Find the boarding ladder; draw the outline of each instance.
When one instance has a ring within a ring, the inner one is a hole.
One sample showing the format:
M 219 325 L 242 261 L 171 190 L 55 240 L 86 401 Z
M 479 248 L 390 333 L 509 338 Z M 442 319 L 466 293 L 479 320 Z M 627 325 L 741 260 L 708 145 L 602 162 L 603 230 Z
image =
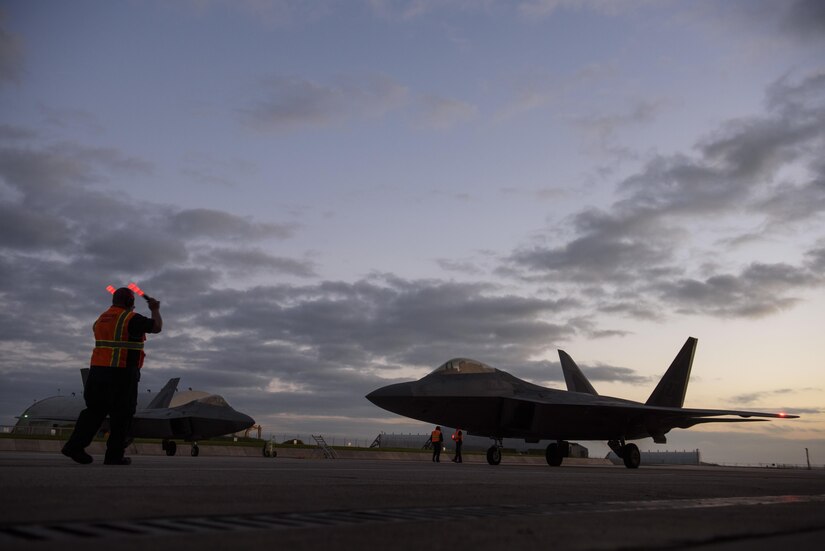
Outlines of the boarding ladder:
M 313 438 L 326 459 L 336 459 L 337 455 L 334 449 L 328 445 L 322 435 L 312 435 Z

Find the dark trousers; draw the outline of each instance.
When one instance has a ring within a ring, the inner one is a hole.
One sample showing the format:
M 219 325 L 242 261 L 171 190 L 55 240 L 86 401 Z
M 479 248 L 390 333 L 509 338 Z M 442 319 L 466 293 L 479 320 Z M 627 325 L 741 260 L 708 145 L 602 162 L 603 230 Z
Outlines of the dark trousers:
M 84 391 L 86 407 L 79 415 L 73 432 L 65 446 L 72 450 L 85 449 L 91 442 L 108 415 L 110 433 L 107 442 L 105 461 L 116 461 L 123 458 L 124 450 L 136 407 L 137 395 L 137 385 L 139 378 L 139 368 L 100 367 L 92 366 L 90 370 Z
M 456 441 L 455 446 L 455 456 L 453 460 L 453 461 L 458 462 L 462 462 L 462 453 L 461 451 L 463 443 L 462 441 Z
M 432 460 L 436 462 L 440 462 L 440 457 L 442 446 L 442 442 L 440 441 L 438 442 L 432 442 L 433 448 L 433 458 Z

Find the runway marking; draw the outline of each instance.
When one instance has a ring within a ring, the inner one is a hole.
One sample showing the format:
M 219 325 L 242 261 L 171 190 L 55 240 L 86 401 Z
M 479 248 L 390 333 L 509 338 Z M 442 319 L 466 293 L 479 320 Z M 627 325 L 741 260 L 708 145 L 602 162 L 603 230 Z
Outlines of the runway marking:
M 0 525 L 0 542 L 37 542 L 119 537 L 160 536 L 258 530 L 279 530 L 384 523 L 482 519 L 491 517 L 514 516 L 547 516 L 592 513 L 651 511 L 665 511 L 743 506 L 760 506 L 802 503 L 825 502 L 825 494 L 812 495 L 793 495 L 637 501 L 629 501 L 479 506 L 423 507 L 276 513 L 260 514 L 196 516 L 126 520 L 103 520 L 83 522 L 58 522 L 6 525 Z

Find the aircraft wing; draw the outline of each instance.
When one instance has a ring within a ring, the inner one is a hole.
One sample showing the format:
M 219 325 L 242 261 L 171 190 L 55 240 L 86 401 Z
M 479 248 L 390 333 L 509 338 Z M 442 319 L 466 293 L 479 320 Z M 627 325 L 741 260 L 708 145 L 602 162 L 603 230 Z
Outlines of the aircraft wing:
M 683 408 L 667 408 L 643 406 L 646 411 L 642 416 L 642 424 L 648 435 L 658 443 L 666 443 L 665 435 L 670 429 L 677 428 L 686 429 L 699 424 L 715 423 L 757 422 L 766 421 L 770 418 L 798 418 L 798 416 L 784 413 L 775 413 L 732 410 L 699 409 Z
M 561 391 L 552 395 L 541 396 L 500 398 L 487 401 L 485 405 L 473 399 L 466 401 L 461 410 L 471 413 L 466 418 L 455 419 L 474 434 L 498 434 L 507 437 L 571 440 L 598 440 L 652 438 L 658 443 L 664 443 L 666 433 L 675 428 L 686 429 L 698 424 L 764 421 L 771 418 L 795 418 L 799 416 L 781 413 L 735 410 L 699 409 L 657 406 L 650 406 L 626 400 Z M 448 410 L 438 416 L 445 425 L 451 420 Z M 493 415 L 485 416 L 485 411 L 492 411 Z
M 657 408 L 648 406 L 646 407 L 652 410 L 673 411 L 687 416 L 702 417 L 731 416 L 736 416 L 746 418 L 754 417 L 767 418 L 799 418 L 799 416 L 781 412 L 777 413 L 760 412 L 736 410 L 697 409 L 687 408 Z

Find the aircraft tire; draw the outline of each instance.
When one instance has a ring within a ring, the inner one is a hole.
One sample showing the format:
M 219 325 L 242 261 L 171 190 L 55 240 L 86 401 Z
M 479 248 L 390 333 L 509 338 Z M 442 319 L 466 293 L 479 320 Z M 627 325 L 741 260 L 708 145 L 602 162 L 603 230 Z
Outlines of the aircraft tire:
M 640 452 L 637 446 L 631 443 L 624 446 L 622 450 L 622 458 L 626 467 L 630 469 L 637 469 L 641 462 Z
M 175 455 L 177 450 L 177 446 L 175 442 L 173 441 L 167 441 L 164 448 L 167 456 L 173 456 Z
M 501 450 L 496 446 L 491 446 L 487 451 L 487 460 L 488 464 L 492 465 L 496 465 L 500 464 L 501 460 Z
M 192 457 L 197 457 L 199 454 L 199 447 L 197 444 L 193 444 L 191 448 L 191 452 L 190 452 Z
M 549 443 L 546 449 L 546 460 L 548 465 L 556 467 L 561 466 L 563 459 L 563 451 L 562 447 L 555 443 Z
M 265 457 L 269 457 L 271 456 L 270 451 L 268 445 L 264 445 L 262 452 L 263 456 Z

